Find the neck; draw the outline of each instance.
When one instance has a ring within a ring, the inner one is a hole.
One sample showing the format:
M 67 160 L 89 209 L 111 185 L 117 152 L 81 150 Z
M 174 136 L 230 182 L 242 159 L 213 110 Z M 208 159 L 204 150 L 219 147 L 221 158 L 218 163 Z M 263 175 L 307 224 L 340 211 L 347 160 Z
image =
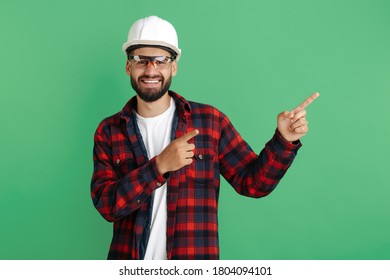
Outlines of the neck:
M 148 118 L 155 117 L 163 113 L 169 108 L 170 104 L 170 98 L 171 98 L 168 93 L 167 93 L 158 100 L 153 102 L 146 102 L 137 96 L 137 112 L 141 117 Z

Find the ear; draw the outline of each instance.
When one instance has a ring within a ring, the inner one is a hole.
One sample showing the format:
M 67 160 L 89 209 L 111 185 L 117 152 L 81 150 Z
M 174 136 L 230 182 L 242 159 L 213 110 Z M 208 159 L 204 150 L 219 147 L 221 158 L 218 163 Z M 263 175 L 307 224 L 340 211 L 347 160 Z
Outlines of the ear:
M 126 72 L 128 76 L 131 76 L 131 66 L 129 60 L 127 60 L 126 63 Z
M 178 65 L 176 60 L 172 62 L 172 75 L 173 77 L 176 76 L 178 69 Z

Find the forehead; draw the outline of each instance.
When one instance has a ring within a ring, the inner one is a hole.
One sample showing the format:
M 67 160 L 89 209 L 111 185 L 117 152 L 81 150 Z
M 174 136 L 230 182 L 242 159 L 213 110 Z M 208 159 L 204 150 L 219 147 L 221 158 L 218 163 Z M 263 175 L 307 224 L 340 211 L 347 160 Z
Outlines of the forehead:
M 132 55 L 137 55 L 154 56 L 171 56 L 171 54 L 169 52 L 159 48 L 153 47 L 141 47 L 143 48 L 139 48 L 132 51 Z

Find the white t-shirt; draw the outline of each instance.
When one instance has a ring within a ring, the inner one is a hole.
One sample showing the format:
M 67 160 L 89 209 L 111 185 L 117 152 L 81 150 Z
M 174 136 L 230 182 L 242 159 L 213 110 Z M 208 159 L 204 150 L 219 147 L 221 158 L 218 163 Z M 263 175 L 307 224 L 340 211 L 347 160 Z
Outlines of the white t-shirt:
M 170 107 L 163 113 L 158 116 L 150 118 L 144 118 L 136 113 L 137 123 L 147 151 L 149 159 L 161 153 L 166 146 L 168 146 L 171 140 L 172 123 L 176 106 L 172 97 L 170 100 Z M 167 186 L 166 183 L 154 191 L 153 206 L 151 225 L 151 230 L 149 239 L 144 259 L 147 260 L 163 260 L 167 259 L 166 244 L 167 209 L 167 203 L 166 199 L 167 195 Z

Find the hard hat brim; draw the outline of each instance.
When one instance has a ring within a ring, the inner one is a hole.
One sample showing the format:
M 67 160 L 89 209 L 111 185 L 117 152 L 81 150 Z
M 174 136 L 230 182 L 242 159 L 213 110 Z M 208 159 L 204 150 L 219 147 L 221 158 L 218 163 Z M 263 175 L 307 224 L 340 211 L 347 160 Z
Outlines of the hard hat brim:
M 180 60 L 179 59 L 181 55 L 181 49 L 178 48 L 173 45 L 167 43 L 162 41 L 146 40 L 133 40 L 123 44 L 122 49 L 123 53 L 127 56 L 126 50 L 131 46 L 140 45 L 156 46 L 155 47 L 161 46 L 166 47 L 172 50 L 177 53 L 176 60 Z

